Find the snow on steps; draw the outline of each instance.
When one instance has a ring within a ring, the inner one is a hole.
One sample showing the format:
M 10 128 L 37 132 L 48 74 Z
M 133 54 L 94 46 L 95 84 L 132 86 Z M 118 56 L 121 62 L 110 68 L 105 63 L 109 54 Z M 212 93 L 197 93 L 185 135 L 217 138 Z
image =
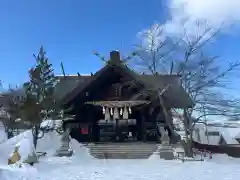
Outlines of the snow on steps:
M 157 149 L 157 144 L 145 143 L 137 142 L 135 143 L 108 143 L 90 144 L 88 145 L 89 151 L 92 156 L 99 159 L 148 159 Z

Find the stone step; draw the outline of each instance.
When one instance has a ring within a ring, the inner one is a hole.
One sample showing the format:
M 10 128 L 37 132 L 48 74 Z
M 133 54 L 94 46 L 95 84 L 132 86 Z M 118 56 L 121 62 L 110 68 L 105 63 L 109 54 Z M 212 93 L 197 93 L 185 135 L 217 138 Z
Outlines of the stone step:
M 88 148 L 92 148 L 107 149 L 149 149 L 156 148 L 156 146 L 147 147 L 145 146 L 135 146 L 137 147 L 131 146 L 127 147 L 115 146 L 93 146 Z
M 96 150 L 100 151 L 104 151 L 119 152 L 123 152 L 127 151 L 128 152 L 133 152 L 131 151 L 136 152 L 144 152 L 149 151 L 156 150 L 156 148 L 146 149 L 105 149 L 101 148 L 103 149 L 96 148 L 92 148 L 88 150 L 93 151 L 98 151 Z
M 90 154 L 96 158 L 101 159 L 146 159 L 151 155 L 157 150 L 157 144 L 137 143 L 130 144 L 118 143 L 110 143 L 108 144 L 96 144 L 88 145 Z
M 137 149 L 133 148 L 90 148 L 90 151 L 108 151 L 119 152 L 123 151 L 123 152 L 127 151 L 130 152 L 134 151 L 132 152 L 143 152 L 155 150 L 158 148 L 140 148 L 142 149 L 135 148 Z
M 115 144 L 116 145 L 112 144 L 114 145 L 108 144 L 90 144 L 92 145 L 88 145 L 88 147 L 98 147 L 102 148 L 100 147 L 107 148 L 150 148 L 158 146 L 156 145 L 158 144 L 141 145 L 143 144 L 137 145 L 133 145 L 131 144 L 127 145 L 129 144 L 125 145 L 121 145 Z
M 104 153 L 95 153 L 91 154 L 93 157 L 103 159 L 147 159 L 154 153 L 152 152 L 148 153 L 143 153 L 139 154 L 133 153 L 106 153 L 108 154 Z
M 152 154 L 153 153 L 149 154 L 130 154 L 126 153 L 128 154 L 92 154 L 92 156 L 98 159 L 148 159 Z
M 101 151 L 112 151 L 117 152 L 126 151 L 133 152 L 131 151 L 138 152 L 142 152 L 156 150 L 156 148 L 142 149 L 134 149 L 130 148 L 132 149 L 122 148 L 118 149 L 104 148 L 90 148 L 90 151 L 98 151 L 96 150 Z

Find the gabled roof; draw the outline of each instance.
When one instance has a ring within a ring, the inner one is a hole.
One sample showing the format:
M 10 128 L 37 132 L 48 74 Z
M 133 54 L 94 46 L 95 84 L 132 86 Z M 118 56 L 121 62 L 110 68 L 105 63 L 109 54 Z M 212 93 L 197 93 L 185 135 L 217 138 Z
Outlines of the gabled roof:
M 116 68 L 129 77 L 148 88 L 155 88 L 162 89 L 166 88 L 166 86 L 170 84 L 171 86 L 164 96 L 169 100 L 171 107 L 180 108 L 192 107 L 193 103 L 191 99 L 185 91 L 181 85 L 179 81 L 179 76 L 175 75 L 148 75 L 138 74 L 133 71 L 125 65 L 119 61 L 115 61 L 110 63 L 109 63 L 101 69 L 91 76 L 67 76 L 60 79 L 63 83 L 59 83 L 59 87 L 63 93 L 59 93 L 62 98 L 62 104 L 66 104 L 70 102 L 81 92 L 111 68 Z
M 163 96 L 168 100 L 167 102 L 170 107 L 181 108 L 192 107 L 194 104 L 192 100 L 181 85 L 180 82 L 180 76 L 176 75 L 138 75 L 140 79 L 144 82 L 145 85 L 148 84 L 148 86 L 153 88 L 162 90 L 168 86 L 169 84 L 170 86 L 170 88 L 165 92 Z
M 74 75 L 69 76 L 57 76 L 58 80 L 59 78 L 59 82 L 56 86 L 55 97 L 57 101 L 62 101 L 65 96 L 69 93 L 70 93 L 78 86 L 84 84 L 88 81 L 90 80 L 91 76 L 89 75 L 80 76 L 76 75 Z

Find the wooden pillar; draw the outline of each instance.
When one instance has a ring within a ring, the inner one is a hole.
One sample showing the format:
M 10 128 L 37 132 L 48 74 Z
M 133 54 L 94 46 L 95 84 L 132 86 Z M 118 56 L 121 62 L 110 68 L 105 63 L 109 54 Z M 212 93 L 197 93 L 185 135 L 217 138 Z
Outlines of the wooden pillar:
M 142 136 L 141 134 L 142 141 L 144 141 L 145 143 L 146 139 L 146 122 L 145 124 L 146 118 L 146 111 L 145 110 L 140 113 L 141 123 L 141 127 L 142 125 L 141 130 L 141 132 Z
M 90 142 L 94 142 L 95 140 L 95 134 L 96 136 L 95 132 L 96 133 L 94 128 L 94 124 L 95 118 L 93 115 L 94 114 L 89 113 L 89 117 L 88 115 L 90 121 L 88 121 L 89 133 L 89 138 Z
M 88 127 L 88 132 L 87 137 L 86 137 L 88 142 L 92 142 L 93 140 L 92 126 L 91 128 L 92 124 L 92 114 L 88 112 L 92 112 L 88 109 L 86 109 L 86 113 L 85 111 L 86 115 L 84 121 L 85 123 Z

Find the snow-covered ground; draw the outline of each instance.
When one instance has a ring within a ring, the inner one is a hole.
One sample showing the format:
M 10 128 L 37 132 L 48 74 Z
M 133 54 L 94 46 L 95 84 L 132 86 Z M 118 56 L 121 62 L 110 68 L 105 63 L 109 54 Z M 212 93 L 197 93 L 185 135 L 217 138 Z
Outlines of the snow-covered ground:
M 239 166 L 240 168 L 240 159 L 234 159 L 224 155 L 213 155 L 213 159 L 204 161 L 189 161 L 183 163 L 177 160 L 169 161 L 160 160 L 159 157 L 153 156 L 149 159 L 145 160 L 101 160 L 92 158 L 87 149 L 76 141 L 72 139 L 71 147 L 74 151 L 74 156 L 69 158 L 65 157 L 55 157 L 54 153 L 60 144 L 60 136 L 54 132 L 50 132 L 45 134 L 44 138 L 39 140 L 37 151 L 42 151 L 47 152 L 47 156 L 41 158 L 39 163 L 33 167 L 25 166 L 21 168 L 6 165 L 8 157 L 16 143 L 20 143 L 20 152 L 23 156 L 30 152 L 32 147 L 31 143 L 32 137 L 31 131 L 27 131 L 1 144 L 0 145 L 0 180 L 110 180 L 126 179 L 131 180 L 193 180 L 208 180 L 212 179 L 225 180 L 233 180 L 240 176 Z

